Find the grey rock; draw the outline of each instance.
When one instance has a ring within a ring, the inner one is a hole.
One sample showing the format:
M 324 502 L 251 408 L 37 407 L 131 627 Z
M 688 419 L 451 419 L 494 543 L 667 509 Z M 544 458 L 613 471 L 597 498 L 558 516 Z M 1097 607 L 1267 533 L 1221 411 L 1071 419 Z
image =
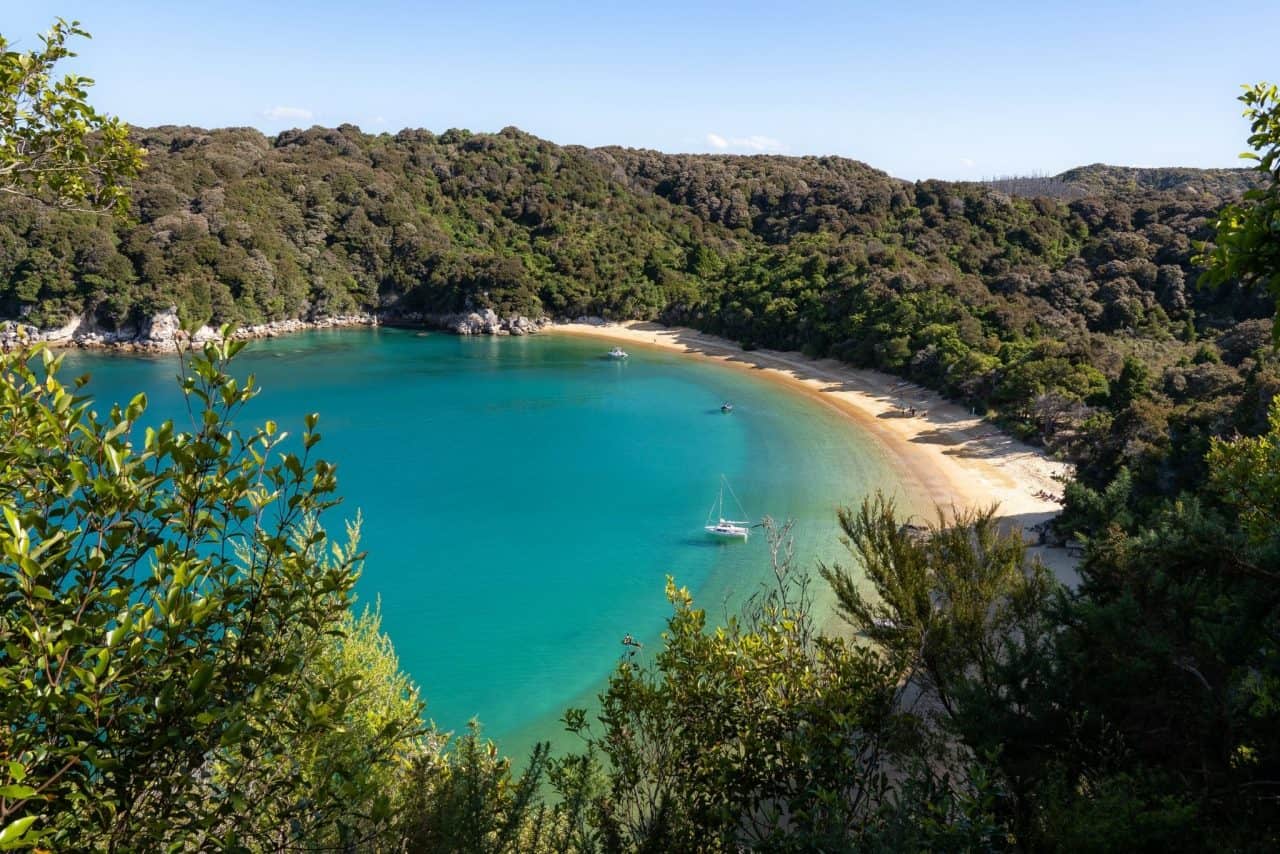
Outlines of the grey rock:
M 424 321 L 430 322 L 461 335 L 478 335 L 482 334 L 498 336 L 509 335 L 523 335 L 535 333 L 546 323 L 545 319 L 533 320 L 522 315 L 514 315 L 504 318 L 500 317 L 492 308 L 479 311 L 472 311 L 463 313 L 422 317 Z
M 158 349 L 169 349 L 176 346 L 176 338 L 181 328 L 176 305 L 170 307 L 154 315 L 144 322 L 138 341 L 141 345 L 154 347 Z

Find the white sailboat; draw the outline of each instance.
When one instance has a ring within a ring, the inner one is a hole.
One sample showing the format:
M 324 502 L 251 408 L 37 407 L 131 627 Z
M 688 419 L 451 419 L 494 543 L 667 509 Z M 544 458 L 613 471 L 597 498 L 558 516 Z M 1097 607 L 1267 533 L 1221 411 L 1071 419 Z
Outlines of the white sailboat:
M 722 474 L 720 488 L 717 501 L 709 511 L 704 530 L 710 535 L 721 538 L 747 540 L 749 535 L 750 522 L 724 519 L 723 502 L 724 491 L 727 487 L 742 516 L 746 514 L 736 496 Z M 714 523 L 710 522 L 713 517 L 718 520 Z

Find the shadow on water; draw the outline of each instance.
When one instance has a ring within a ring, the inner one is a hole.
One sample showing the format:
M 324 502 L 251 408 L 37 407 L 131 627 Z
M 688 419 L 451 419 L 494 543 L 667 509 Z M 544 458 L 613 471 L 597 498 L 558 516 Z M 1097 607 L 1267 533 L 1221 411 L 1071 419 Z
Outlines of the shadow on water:
M 711 537 L 710 535 L 700 536 L 692 535 L 678 542 L 682 545 L 706 549 L 711 548 L 726 548 L 735 547 L 745 544 L 735 540 L 727 540 Z
M 680 544 L 684 546 L 704 549 L 718 546 L 722 544 L 708 537 L 702 537 L 691 535 L 679 541 Z

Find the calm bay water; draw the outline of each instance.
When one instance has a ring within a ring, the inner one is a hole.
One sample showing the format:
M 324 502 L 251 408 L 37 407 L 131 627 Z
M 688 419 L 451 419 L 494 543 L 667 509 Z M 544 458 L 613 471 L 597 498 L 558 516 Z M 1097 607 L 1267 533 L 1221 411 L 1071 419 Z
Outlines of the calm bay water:
M 800 394 L 737 370 L 665 353 L 638 349 L 623 363 L 602 358 L 609 345 L 567 337 L 469 338 L 386 329 L 325 331 L 252 343 L 235 363 L 236 374 L 254 373 L 264 390 L 247 411 L 255 423 L 271 417 L 296 436 L 306 412 L 321 412 L 322 456 L 338 465 L 343 517 L 364 513 L 362 546 L 370 553 L 358 588 L 362 603 L 380 599 L 384 623 L 405 668 L 422 688 L 431 718 L 444 728 L 459 729 L 474 715 L 509 749 L 555 735 L 563 708 L 592 697 L 622 652 L 624 633 L 654 645 L 670 610 L 663 591 L 669 573 L 716 619 L 734 608 L 770 574 L 767 544 L 758 530 L 747 544 L 712 542 L 701 530 L 724 473 L 751 518 L 794 519 L 797 562 L 810 570 L 819 559 L 841 558 L 834 508 L 896 483 L 878 446 L 858 436 L 838 414 Z M 182 415 L 176 358 L 75 353 L 67 355 L 68 373 L 92 372 L 89 390 L 103 404 L 146 390 L 155 418 Z M 735 402 L 731 416 L 718 411 L 722 399 Z M 340 518 L 329 518 L 329 530 L 341 533 Z

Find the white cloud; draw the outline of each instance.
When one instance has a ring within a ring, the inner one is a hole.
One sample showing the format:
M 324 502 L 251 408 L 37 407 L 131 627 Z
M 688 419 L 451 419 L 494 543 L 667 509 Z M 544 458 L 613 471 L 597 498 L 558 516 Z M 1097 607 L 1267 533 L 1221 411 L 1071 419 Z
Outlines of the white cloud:
M 778 140 L 770 137 L 759 135 L 753 135 L 748 137 L 732 140 L 732 143 L 736 146 L 759 152 L 776 151 L 780 151 L 786 148 L 785 144 Z
M 757 153 L 785 151 L 787 146 L 781 141 L 771 137 L 760 135 L 753 135 L 742 137 L 727 137 L 714 133 L 707 133 L 706 138 L 707 144 L 719 151 L 743 151 Z
M 958 160 L 963 167 L 971 169 L 976 166 L 976 161 L 970 158 L 963 157 Z
M 263 115 L 267 118 L 275 120 L 309 120 L 313 118 L 313 112 L 304 108 L 288 106 L 274 106 L 263 111 Z

